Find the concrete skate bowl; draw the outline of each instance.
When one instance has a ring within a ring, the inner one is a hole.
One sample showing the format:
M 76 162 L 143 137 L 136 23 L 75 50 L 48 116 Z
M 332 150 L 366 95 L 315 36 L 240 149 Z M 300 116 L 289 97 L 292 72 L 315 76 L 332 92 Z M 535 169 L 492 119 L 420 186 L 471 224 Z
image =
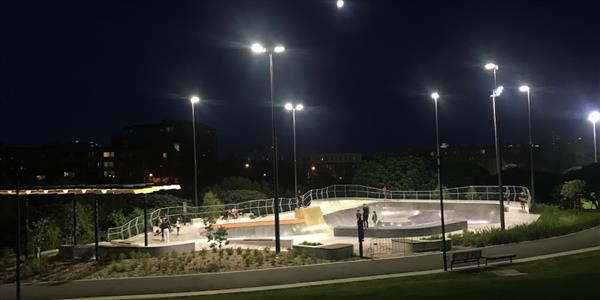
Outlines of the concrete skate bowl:
M 431 201 L 416 201 L 381 201 L 368 204 L 372 216 L 373 211 L 377 212 L 379 222 L 375 227 L 369 219 L 369 228 L 365 230 L 365 237 L 383 238 L 398 237 L 414 237 L 441 234 L 441 225 L 439 209 L 439 203 Z M 499 222 L 499 204 L 483 201 L 470 201 L 466 202 L 448 201 L 445 204 L 445 222 L 446 232 L 460 231 L 467 228 L 469 224 L 493 224 Z M 356 200 L 357 204 L 355 208 L 346 209 L 324 215 L 325 223 L 333 228 L 335 236 L 357 236 L 356 209 L 363 209 L 360 200 Z

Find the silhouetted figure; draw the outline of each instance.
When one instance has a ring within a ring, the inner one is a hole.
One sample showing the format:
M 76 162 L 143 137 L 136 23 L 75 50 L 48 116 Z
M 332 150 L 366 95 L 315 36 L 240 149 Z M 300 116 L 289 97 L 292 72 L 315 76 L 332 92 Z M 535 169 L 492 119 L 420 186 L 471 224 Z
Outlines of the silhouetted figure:
M 364 228 L 367 229 L 368 229 L 369 225 L 368 223 L 369 215 L 369 207 L 365 204 L 363 204 L 363 214 L 362 218 L 364 223 Z

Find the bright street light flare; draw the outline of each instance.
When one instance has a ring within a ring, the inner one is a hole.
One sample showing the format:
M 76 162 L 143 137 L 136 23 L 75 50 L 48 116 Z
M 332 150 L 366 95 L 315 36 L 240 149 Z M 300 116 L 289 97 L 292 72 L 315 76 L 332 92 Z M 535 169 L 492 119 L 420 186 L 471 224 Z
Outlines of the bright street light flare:
M 297 104 L 295 108 L 295 110 L 299 110 L 297 111 L 303 110 L 304 106 L 301 104 Z
M 285 47 L 282 45 L 278 45 L 274 47 L 274 52 L 277 53 L 281 53 L 285 51 Z
M 198 103 L 200 102 L 200 98 L 198 96 L 194 96 L 190 98 L 190 102 L 193 104 Z
M 293 110 L 294 108 L 292 104 L 290 103 L 286 103 L 285 105 L 285 109 L 289 111 Z
M 342 8 L 344 5 L 344 1 L 342 0 L 338 0 L 336 3 L 336 4 L 338 8 Z
M 504 87 L 502 86 L 498 86 L 500 87 L 497 87 L 493 94 L 495 94 L 492 96 L 498 97 L 502 94 Z
M 266 52 L 266 48 L 263 47 L 262 44 L 258 43 L 255 43 L 251 45 L 251 48 L 252 52 L 257 53 L 262 53 Z
M 437 92 L 433 92 L 431 95 L 431 98 L 435 100 L 436 102 L 439 98 L 439 94 Z
M 523 85 L 519 87 L 519 91 L 522 92 L 529 92 L 530 89 L 529 86 L 525 85 Z
M 588 116 L 588 120 L 593 123 L 596 124 L 600 119 L 600 112 L 596 111 L 592 111 Z
M 498 70 L 498 65 L 497 65 L 493 63 L 489 63 L 484 66 L 486 70 Z

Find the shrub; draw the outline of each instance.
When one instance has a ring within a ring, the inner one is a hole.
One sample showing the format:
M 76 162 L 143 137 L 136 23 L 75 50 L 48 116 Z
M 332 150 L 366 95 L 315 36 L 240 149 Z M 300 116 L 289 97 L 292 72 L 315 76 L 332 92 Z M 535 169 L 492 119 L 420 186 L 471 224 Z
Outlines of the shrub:
M 225 251 L 228 256 L 230 256 L 234 254 L 234 249 L 232 248 L 226 248 Z
M 465 231 L 461 234 L 451 234 L 450 237 L 455 245 L 478 247 L 484 246 L 517 242 L 540 239 L 572 233 L 600 225 L 600 214 L 593 212 L 582 212 L 574 210 L 562 210 L 554 206 L 539 204 L 537 207 L 540 217 L 535 223 L 518 225 L 506 230 L 502 230 L 499 228 L 488 228 L 477 232 Z
M 310 246 L 319 246 L 324 244 L 317 242 L 312 242 L 304 241 L 299 245 Z
M 237 255 L 241 255 L 243 251 L 241 247 L 237 247 L 239 248 L 236 248 L 236 253 Z

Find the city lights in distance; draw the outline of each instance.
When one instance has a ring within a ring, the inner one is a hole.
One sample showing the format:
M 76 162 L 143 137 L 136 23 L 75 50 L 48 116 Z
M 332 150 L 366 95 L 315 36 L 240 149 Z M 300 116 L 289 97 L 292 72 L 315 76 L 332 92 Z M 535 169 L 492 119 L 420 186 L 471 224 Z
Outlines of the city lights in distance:
M 311 171 L 315 171 L 316 169 L 316 167 L 315 166 L 311 166 L 310 170 L 311 168 Z
M 588 120 L 593 123 L 596 124 L 600 119 L 600 112 L 596 111 L 592 111 L 588 116 Z
M 245 163 L 244 166 L 245 168 L 249 168 L 250 166 L 250 164 L 249 163 Z
M 336 2 L 336 6 L 339 8 L 342 8 L 344 5 L 345 4 L 343 0 L 339 0 Z

